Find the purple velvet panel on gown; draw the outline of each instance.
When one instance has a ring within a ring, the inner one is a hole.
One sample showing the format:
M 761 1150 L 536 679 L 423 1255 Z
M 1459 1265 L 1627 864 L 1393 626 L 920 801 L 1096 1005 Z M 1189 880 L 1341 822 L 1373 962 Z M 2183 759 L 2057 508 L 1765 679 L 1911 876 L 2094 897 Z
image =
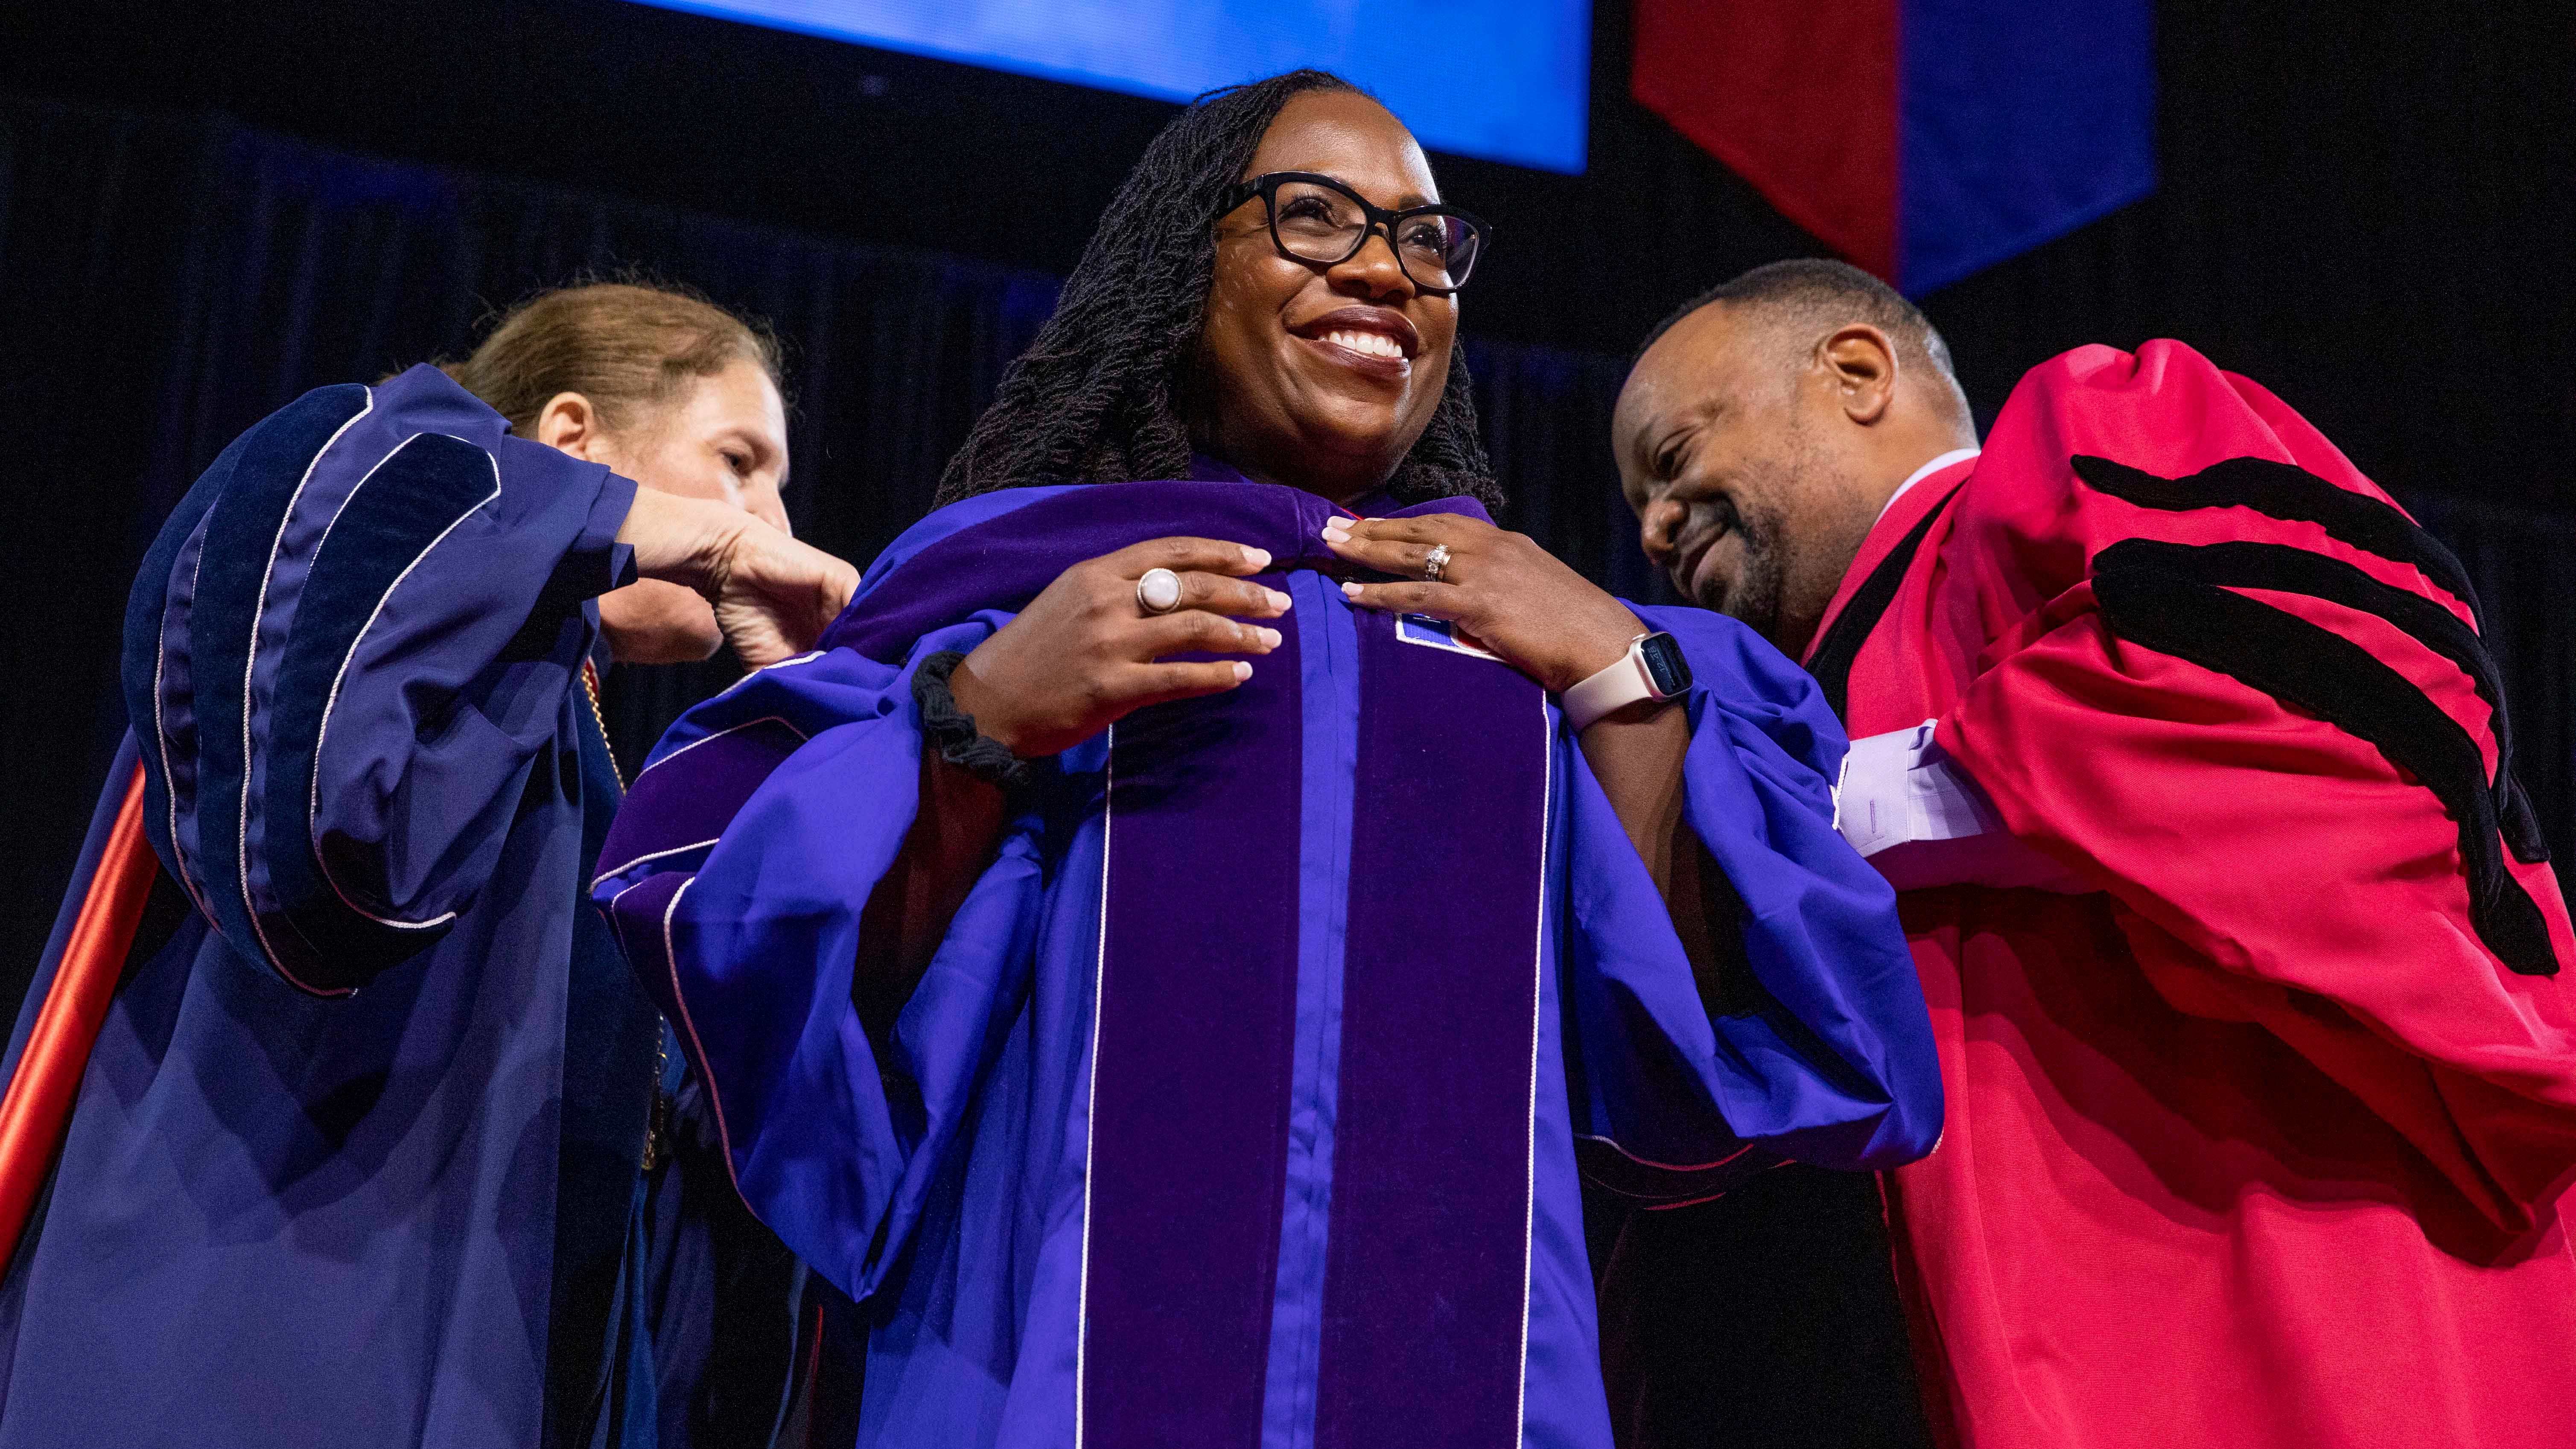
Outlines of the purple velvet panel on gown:
M 594 892 L 709 1083 L 738 1186 L 755 1211 L 872 1317 L 862 1443 L 896 1445 L 1609 1445 L 1576 1190 L 1576 1150 L 1608 1155 L 1638 1197 L 1703 1195 L 1783 1155 L 1874 1167 L 1927 1151 L 1940 1121 L 1928 1031 L 1887 890 L 1833 832 L 1828 785 L 1843 744 L 1810 681 L 1731 621 L 1695 614 L 1669 621 L 1700 671 L 1686 779 L 1692 825 L 1746 901 L 1745 953 L 1768 1004 L 1712 1018 L 1650 880 L 1544 695 L 1525 677 L 1426 623 L 1353 611 L 1327 576 L 1321 499 L 1251 483 L 1173 481 L 991 494 L 938 512 L 888 550 L 818 654 L 761 672 L 681 721 L 634 786 Z M 1172 533 L 1229 538 L 1267 549 L 1297 607 L 1243 689 L 1141 712 L 1061 758 L 1029 797 L 892 1024 L 864 1022 L 852 1004 L 861 910 L 914 818 L 922 749 L 908 669 L 931 651 L 974 647 L 1071 563 Z
M 1401 640 L 1393 619 L 1373 614 L 1360 620 L 1360 727 L 1334 1191 L 1328 1241 L 1316 1443 L 1326 1448 L 1510 1444 L 1516 1437 L 1528 1236 L 1548 778 L 1554 730 L 1542 693 L 1527 677 L 1477 655 Z
M 1298 892 L 1295 830 L 1221 828 L 1221 821 L 1294 822 L 1298 800 L 1299 692 L 1293 636 L 1232 693 L 1141 710 L 1119 724 L 1109 756 L 1108 864 L 1091 1095 L 1083 1401 L 1100 1443 L 1253 1442 L 1260 1424 L 1276 1266 L 1292 1062 Z

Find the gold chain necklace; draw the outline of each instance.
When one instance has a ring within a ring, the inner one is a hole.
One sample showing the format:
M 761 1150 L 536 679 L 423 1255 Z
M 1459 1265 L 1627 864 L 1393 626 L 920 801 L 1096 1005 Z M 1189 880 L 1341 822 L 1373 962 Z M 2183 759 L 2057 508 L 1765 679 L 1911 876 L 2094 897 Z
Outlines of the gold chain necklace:
M 618 766 L 602 709 L 599 677 L 594 664 L 588 657 L 581 664 L 581 681 L 594 719 L 599 728 L 603 750 L 608 756 L 613 769 L 622 781 L 622 769 Z

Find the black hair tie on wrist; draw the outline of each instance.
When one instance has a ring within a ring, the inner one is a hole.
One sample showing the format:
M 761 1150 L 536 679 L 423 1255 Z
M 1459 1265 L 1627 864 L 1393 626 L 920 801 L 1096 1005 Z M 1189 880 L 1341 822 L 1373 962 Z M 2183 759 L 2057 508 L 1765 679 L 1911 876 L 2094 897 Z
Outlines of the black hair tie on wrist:
M 972 716 L 960 710 L 951 690 L 950 677 L 966 655 L 956 651 L 944 651 L 927 656 L 913 673 L 912 690 L 926 741 L 936 747 L 941 758 L 983 780 L 1010 790 L 1026 785 L 1032 776 L 1031 763 L 1013 754 L 1006 746 L 980 733 Z

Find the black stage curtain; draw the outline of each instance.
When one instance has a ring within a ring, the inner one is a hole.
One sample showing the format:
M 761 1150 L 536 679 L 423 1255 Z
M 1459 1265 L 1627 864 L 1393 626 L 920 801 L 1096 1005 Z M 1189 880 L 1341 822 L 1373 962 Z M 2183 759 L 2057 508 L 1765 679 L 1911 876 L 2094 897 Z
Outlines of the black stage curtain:
M 124 599 L 135 562 L 170 505 L 232 435 L 307 388 L 383 374 L 463 349 L 490 310 L 579 273 L 639 265 L 771 319 L 790 346 L 795 473 L 788 504 L 802 535 L 851 559 L 866 560 L 923 511 L 945 458 L 1055 300 L 1053 277 L 931 254 L 837 243 L 548 186 L 375 160 L 283 138 L 216 117 L 151 115 L 0 97 L 0 412 L 14 433 L 4 455 L 15 515 L 0 533 L 0 589 L 10 627 L 0 784 L 20 844 L 0 867 L 0 1008 L 12 1008 L 41 946 L 123 716 L 113 677 Z M 1670 599 L 1636 552 L 1605 441 L 1624 356 L 1469 341 L 1486 437 L 1521 526 L 1597 580 L 1634 599 Z M 2422 518 L 2461 553 L 2479 589 L 2526 743 L 2519 757 L 2560 860 L 2576 849 L 2575 584 L 2566 573 L 2576 522 L 2443 497 L 2409 496 Z M 721 660 L 701 667 L 620 670 L 610 686 L 611 737 L 629 767 L 677 710 L 732 677 Z M 2062 283 L 2071 298 L 2109 286 L 2074 260 Z M 2041 300 L 2021 296 L 1997 312 L 2046 327 Z

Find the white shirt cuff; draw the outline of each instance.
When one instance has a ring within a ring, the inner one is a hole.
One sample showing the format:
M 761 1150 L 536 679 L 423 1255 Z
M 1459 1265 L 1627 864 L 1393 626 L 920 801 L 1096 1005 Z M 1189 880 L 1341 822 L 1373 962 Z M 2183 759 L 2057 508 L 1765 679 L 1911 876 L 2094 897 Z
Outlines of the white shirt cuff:
M 1852 740 L 1835 793 L 1837 830 L 1899 890 L 1954 884 L 2036 888 L 2071 894 L 2086 893 L 2097 887 L 2011 836 L 1981 789 L 1935 742 L 1936 720 L 1918 726 Z

